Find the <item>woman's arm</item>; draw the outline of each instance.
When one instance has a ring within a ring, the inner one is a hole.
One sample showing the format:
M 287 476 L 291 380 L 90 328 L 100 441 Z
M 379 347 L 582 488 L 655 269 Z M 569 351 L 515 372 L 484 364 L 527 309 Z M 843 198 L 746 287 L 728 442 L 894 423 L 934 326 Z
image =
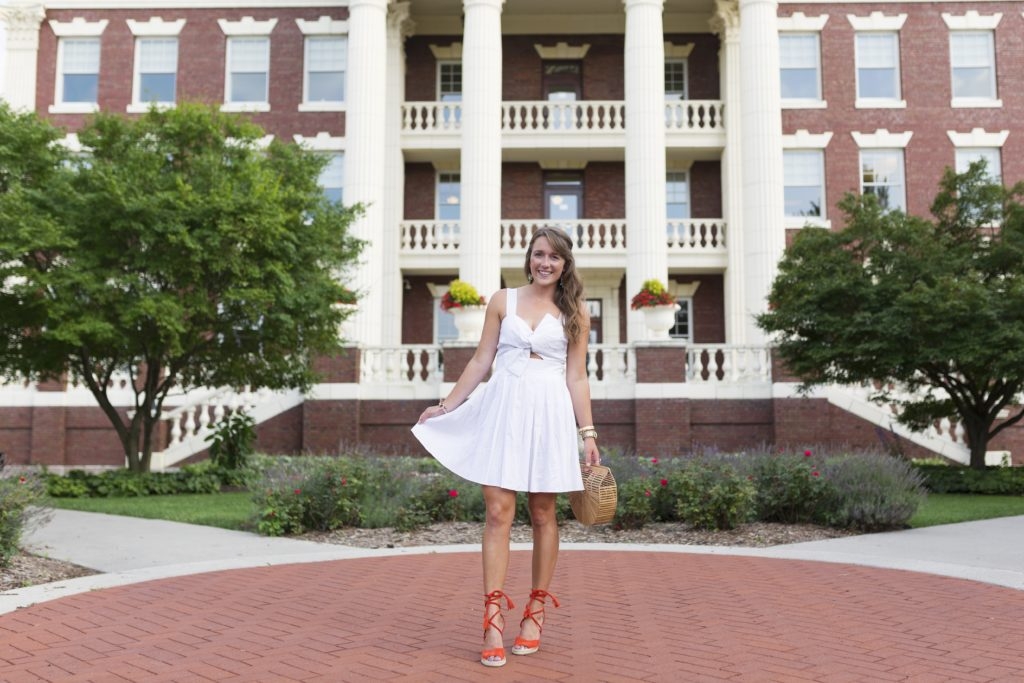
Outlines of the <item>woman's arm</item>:
M 581 427 L 590 427 L 593 431 L 593 423 L 590 390 L 586 366 L 590 325 L 589 315 L 584 310 L 584 323 L 576 340 L 569 343 L 567 356 L 566 379 L 577 423 Z M 588 465 L 596 465 L 600 463 L 600 454 L 597 444 L 596 431 L 583 439 L 584 451 L 584 462 Z
M 460 376 L 451 392 L 436 406 L 432 406 L 423 411 L 418 421 L 421 423 L 432 417 L 449 412 L 463 403 L 484 378 L 490 370 L 497 352 L 501 321 L 504 317 L 506 308 L 506 290 L 502 289 L 495 293 L 487 305 L 485 322 L 480 341 L 473 356 Z

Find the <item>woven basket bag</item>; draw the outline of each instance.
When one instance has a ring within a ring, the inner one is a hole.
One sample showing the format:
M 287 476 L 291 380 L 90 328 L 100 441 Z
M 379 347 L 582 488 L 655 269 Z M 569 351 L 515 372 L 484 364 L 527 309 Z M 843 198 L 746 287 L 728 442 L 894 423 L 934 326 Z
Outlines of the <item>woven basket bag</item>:
M 583 491 L 574 491 L 569 493 L 570 505 L 576 519 L 584 525 L 606 524 L 614 518 L 617 501 L 617 485 L 609 467 L 598 465 L 587 466 L 580 464 L 584 487 Z

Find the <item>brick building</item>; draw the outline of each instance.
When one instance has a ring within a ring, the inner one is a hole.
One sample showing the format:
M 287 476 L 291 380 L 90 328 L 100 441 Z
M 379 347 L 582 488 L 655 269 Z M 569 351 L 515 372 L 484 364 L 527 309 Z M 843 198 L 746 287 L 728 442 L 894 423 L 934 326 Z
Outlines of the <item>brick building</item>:
M 799 399 L 793 383 L 773 365 L 764 334 L 755 326 L 786 241 L 797 230 L 839 227 L 835 204 L 845 192 L 872 192 L 891 206 L 925 214 L 944 168 L 983 157 L 1008 184 L 1024 178 L 1024 137 L 1015 129 L 1024 107 L 1024 2 L 777 2 L 770 0 L 244 0 L 238 2 L 166 0 L 13 0 L 0 10 L 7 24 L 5 99 L 73 131 L 96 109 L 131 114 L 185 100 L 209 101 L 250 116 L 268 132 L 332 157 L 321 181 L 329 195 L 369 206 L 355 229 L 371 245 L 351 283 L 365 295 L 343 335 L 353 343 L 343 357 L 322 360 L 323 381 L 310 396 L 194 392 L 168 413 L 161 465 L 194 455 L 219 405 L 248 404 L 260 423 L 261 446 L 272 451 L 336 452 L 343 442 L 416 451 L 407 429 L 424 406 L 445 393 L 473 349 L 438 305 L 450 281 L 459 276 L 485 293 L 523 284 L 524 247 L 536 226 L 557 223 L 573 236 L 594 323 L 590 358 L 592 391 L 603 443 L 650 453 L 684 452 L 702 444 L 727 449 L 766 443 L 876 443 L 891 435 L 891 412 L 868 401 L 864 389 L 836 386 Z M 10 461 L 60 466 L 119 463 L 119 446 L 86 391 L 72 384 L 0 387 L 0 446 Z M 668 332 L 651 332 L 627 301 L 651 277 L 667 282 L 680 306 Z M 908 448 L 966 457 L 956 425 L 942 424 L 929 434 L 900 433 Z M 1011 428 L 993 446 L 1024 458 L 1024 432 Z

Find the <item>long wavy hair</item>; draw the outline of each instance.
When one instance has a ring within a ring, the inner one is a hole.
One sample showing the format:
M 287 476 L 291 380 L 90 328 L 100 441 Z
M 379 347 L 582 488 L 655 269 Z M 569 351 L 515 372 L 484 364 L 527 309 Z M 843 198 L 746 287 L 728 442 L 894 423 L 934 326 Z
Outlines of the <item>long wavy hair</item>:
M 565 320 L 564 327 L 566 334 L 570 341 L 575 342 L 583 331 L 585 326 L 585 303 L 583 282 L 577 270 L 572 249 L 572 242 L 563 229 L 545 226 L 540 228 L 533 234 L 526 253 L 524 271 L 528 279 L 531 279 L 530 263 L 533 247 L 538 238 L 545 237 L 553 249 L 563 260 L 563 271 L 557 288 L 555 302 Z

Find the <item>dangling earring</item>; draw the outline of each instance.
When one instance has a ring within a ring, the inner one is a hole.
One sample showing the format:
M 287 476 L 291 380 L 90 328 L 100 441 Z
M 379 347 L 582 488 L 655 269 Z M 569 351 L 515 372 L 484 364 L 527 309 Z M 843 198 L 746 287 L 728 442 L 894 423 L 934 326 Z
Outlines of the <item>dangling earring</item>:
M 529 284 L 532 284 L 534 279 L 532 275 L 533 274 L 528 274 L 527 278 Z
M 563 281 L 560 279 L 558 282 L 558 287 L 561 288 L 563 287 Z

